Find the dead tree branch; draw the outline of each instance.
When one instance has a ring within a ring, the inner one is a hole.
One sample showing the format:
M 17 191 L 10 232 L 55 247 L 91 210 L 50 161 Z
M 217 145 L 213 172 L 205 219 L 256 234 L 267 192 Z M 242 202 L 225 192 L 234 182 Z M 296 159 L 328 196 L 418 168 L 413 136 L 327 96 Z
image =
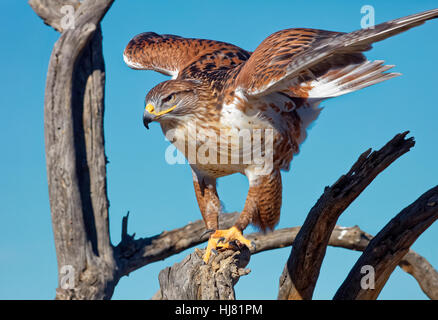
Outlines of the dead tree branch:
M 423 292 L 432 300 L 438 300 L 438 272 L 425 258 L 412 250 L 408 250 L 410 251 L 402 258 L 398 264 L 401 269 L 413 276 L 418 283 Z M 348 227 L 335 226 L 328 243 L 329 246 L 338 247 L 356 251 L 364 251 L 373 237 L 369 234 L 362 230 L 358 226 Z M 290 246 L 293 242 L 301 227 L 293 227 L 275 230 L 274 232 L 265 234 L 255 233 L 248 235 L 248 238 L 256 243 L 257 249 L 254 253 Z
M 208 239 L 208 235 L 202 235 L 205 230 L 205 223 L 200 219 L 183 227 L 162 233 L 153 237 L 134 240 L 132 236 L 122 236 L 125 240 L 126 247 L 122 248 L 121 243 L 117 248 L 120 254 L 118 260 L 124 268 L 120 269 L 126 275 L 143 266 L 166 258 L 191 248 L 204 242 Z M 438 273 L 424 257 L 410 250 L 400 262 L 399 266 L 414 277 L 425 294 L 431 299 L 438 299 Z M 253 233 L 245 236 L 256 243 L 256 250 L 251 253 L 254 254 L 270 250 L 291 246 L 301 227 L 293 227 L 280 229 L 266 233 Z M 372 236 L 359 228 L 358 226 L 350 227 L 335 226 L 327 245 L 358 251 L 363 251 L 367 246 L 372 238 Z M 232 226 L 239 213 L 230 213 L 220 215 L 220 226 L 226 228 Z
M 430 263 L 426 259 L 415 252 L 411 250 L 409 251 L 401 261 L 400 260 L 399 266 L 406 272 L 412 275 L 416 279 L 424 293 L 432 300 L 438 300 L 438 273 Z
M 105 74 L 100 22 L 114 0 L 90 0 L 70 2 L 36 0 L 30 0 L 30 4 L 45 21 L 60 32 L 60 5 L 71 3 L 76 4 L 74 28 L 63 31 L 53 48 L 47 76 L 44 107 L 46 160 L 52 220 L 58 264 L 58 280 L 57 299 L 101 299 L 110 297 L 118 280 L 115 275 L 116 265 L 109 236 L 108 219 L 108 201 L 106 191 L 106 160 L 104 148 L 103 123 Z M 63 266 L 71 266 L 75 274 L 75 282 L 73 286 L 62 286 Z
M 163 300 L 178 300 L 182 299 L 187 300 L 235 300 L 234 286 L 242 275 L 247 275 L 250 271 L 244 267 L 248 264 L 250 257 L 250 252 L 246 247 L 240 251 L 234 251 L 228 250 L 218 253 L 209 264 L 205 264 L 202 259 L 202 251 L 192 253 L 186 257 L 183 261 L 166 268 L 159 273 L 160 289 L 156 296 Z
M 343 283 L 335 295 L 334 299 L 345 299 L 349 300 L 358 299 L 376 299 L 396 266 L 408 252 L 410 247 L 415 241 L 434 221 L 438 219 L 438 185 L 424 194 L 413 203 L 404 209 L 383 228 L 372 240 L 356 263 Z M 373 266 L 375 275 L 374 289 L 363 288 L 361 284 L 361 278 L 364 276 L 360 269 L 364 266 Z
M 342 176 L 335 184 L 326 188 L 323 194 L 309 213 L 293 244 L 291 253 L 280 279 L 278 299 L 311 299 L 319 274 L 320 269 L 331 234 L 340 215 L 376 177 L 380 173 L 399 157 L 410 150 L 414 143 L 413 138 L 405 139 L 407 132 L 397 135 L 382 148 L 378 151 L 371 152 L 371 148 L 362 154 L 347 174 Z

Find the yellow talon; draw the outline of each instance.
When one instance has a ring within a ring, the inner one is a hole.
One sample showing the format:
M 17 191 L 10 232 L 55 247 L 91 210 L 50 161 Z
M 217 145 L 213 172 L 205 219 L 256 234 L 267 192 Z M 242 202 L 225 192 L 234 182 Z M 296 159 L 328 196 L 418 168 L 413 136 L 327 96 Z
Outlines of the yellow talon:
M 220 249 L 224 250 L 225 249 L 236 249 L 236 247 L 229 243 L 232 241 L 237 241 L 245 245 L 249 248 L 254 247 L 254 243 L 247 239 L 243 237 L 242 232 L 234 226 L 229 229 L 223 230 L 216 230 L 210 237 L 203 259 L 205 263 L 208 263 L 211 255 L 212 250 Z
M 214 249 L 218 246 L 216 246 L 216 240 L 211 238 L 210 238 L 208 242 L 208 243 L 203 259 L 205 263 L 208 263 L 209 260 L 211 255 L 212 250 L 216 250 Z

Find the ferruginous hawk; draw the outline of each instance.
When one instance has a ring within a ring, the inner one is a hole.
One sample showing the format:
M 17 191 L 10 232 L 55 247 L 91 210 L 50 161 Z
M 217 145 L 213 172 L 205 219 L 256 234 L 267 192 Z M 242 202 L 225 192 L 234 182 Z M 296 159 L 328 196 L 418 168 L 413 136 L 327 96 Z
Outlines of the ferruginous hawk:
M 399 73 L 385 73 L 394 66 L 384 65 L 382 61 L 370 61 L 361 53 L 370 49 L 372 44 L 422 24 L 427 20 L 438 17 L 438 8 L 349 33 L 300 28 L 281 30 L 269 36 L 252 53 L 229 43 L 210 40 L 187 38 L 171 35 L 161 35 L 151 32 L 139 34 L 130 41 L 124 52 L 124 60 L 130 68 L 145 70 L 153 70 L 173 77 L 159 84 L 146 95 L 143 119 L 146 128 L 153 121 L 159 122 L 164 133 L 189 161 L 192 170 L 195 193 L 207 229 L 212 231 L 204 258 L 208 262 L 212 249 L 231 248 L 240 243 L 251 247 L 252 243 L 243 237 L 242 232 L 251 223 L 263 230 L 273 229 L 279 220 L 282 198 L 281 170 L 288 170 L 291 160 L 306 136 L 306 129 L 320 114 L 319 104 L 323 100 L 352 92 L 397 76 Z M 249 190 L 243 210 L 232 228 L 218 231 L 218 215 L 222 209 L 216 189 L 216 179 L 234 173 L 242 173 L 249 179 Z M 259 151 L 262 161 L 255 161 L 254 149 Z

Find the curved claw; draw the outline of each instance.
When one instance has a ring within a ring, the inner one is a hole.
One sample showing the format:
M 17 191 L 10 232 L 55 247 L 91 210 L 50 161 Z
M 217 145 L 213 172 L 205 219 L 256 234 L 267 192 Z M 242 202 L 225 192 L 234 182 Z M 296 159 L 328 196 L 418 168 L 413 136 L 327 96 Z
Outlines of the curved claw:
M 220 243 L 225 243 L 225 239 L 226 241 L 225 237 L 220 237 L 217 241 L 218 245 Z
M 253 247 L 253 251 L 256 251 L 256 243 L 253 241 L 251 241 L 251 246 Z
M 229 229 L 221 230 L 217 230 L 212 234 L 210 236 L 204 257 L 203 259 L 205 263 L 208 263 L 211 253 L 218 254 L 218 251 L 215 249 L 223 250 L 230 249 L 234 250 L 239 249 L 241 245 L 243 245 L 250 249 L 256 250 L 256 245 L 254 241 L 250 241 L 242 236 L 242 231 L 235 226 L 234 226 Z M 206 230 L 201 236 L 201 238 L 207 233 L 214 231 L 215 230 Z

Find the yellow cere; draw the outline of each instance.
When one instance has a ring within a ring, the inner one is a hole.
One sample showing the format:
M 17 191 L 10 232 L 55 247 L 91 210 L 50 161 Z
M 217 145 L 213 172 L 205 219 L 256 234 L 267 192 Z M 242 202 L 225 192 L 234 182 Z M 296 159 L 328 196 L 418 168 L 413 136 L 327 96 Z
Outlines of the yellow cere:
M 160 112 L 156 112 L 154 111 L 155 109 L 153 105 L 152 104 L 148 104 L 145 109 L 151 114 L 158 116 L 165 114 L 171 111 L 176 108 L 176 105 L 166 110 L 164 110 Z

